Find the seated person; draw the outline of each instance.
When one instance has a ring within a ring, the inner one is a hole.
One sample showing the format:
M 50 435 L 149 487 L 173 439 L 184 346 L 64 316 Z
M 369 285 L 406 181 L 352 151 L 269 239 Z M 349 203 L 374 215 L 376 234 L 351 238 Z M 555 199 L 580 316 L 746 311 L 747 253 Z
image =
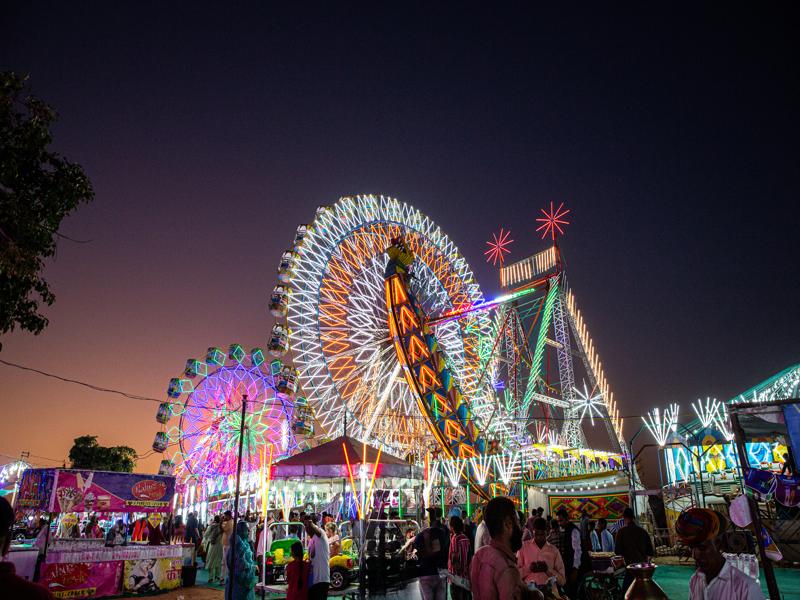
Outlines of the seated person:
M 325 530 L 329 545 L 331 557 L 339 555 L 341 552 L 341 545 L 340 536 L 338 535 L 336 523 L 330 522 L 325 525 Z

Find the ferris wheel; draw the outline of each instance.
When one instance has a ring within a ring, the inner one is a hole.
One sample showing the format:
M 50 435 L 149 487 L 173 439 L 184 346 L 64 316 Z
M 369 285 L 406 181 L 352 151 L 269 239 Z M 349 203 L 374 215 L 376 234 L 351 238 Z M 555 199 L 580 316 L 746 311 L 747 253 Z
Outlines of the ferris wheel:
M 157 453 L 172 448 L 172 459 L 162 461 L 162 472 L 168 472 L 174 463 L 178 474 L 189 477 L 208 478 L 226 477 L 236 473 L 240 440 L 242 448 L 242 468 L 245 473 L 260 468 L 262 449 L 272 447 L 275 457 L 287 456 L 298 446 L 294 433 L 303 416 L 304 400 L 295 397 L 296 375 L 294 369 L 276 360 L 268 362 L 261 348 L 253 348 L 248 354 L 240 344 L 231 344 L 226 352 L 212 346 L 202 359 L 188 359 L 182 376 L 170 380 L 167 393 L 170 400 L 159 405 L 156 420 L 164 426 L 156 435 L 153 448 Z M 244 397 L 247 403 L 242 411 Z
M 429 424 L 403 374 L 389 330 L 384 273 L 388 259 L 386 253 L 393 239 L 402 238 L 416 257 L 410 284 L 423 314 L 435 316 L 465 309 L 483 301 L 483 296 L 466 261 L 450 238 L 429 218 L 408 204 L 383 196 L 344 196 L 332 206 L 319 208 L 312 224 L 299 226 L 293 249 L 285 251 L 278 272 L 279 283 L 273 292 L 269 308 L 280 319 L 273 329 L 268 350 L 282 355 L 290 346 L 303 388 L 324 435 L 333 436 L 343 433 L 405 454 L 424 451 L 434 444 L 427 434 Z M 431 324 L 449 369 L 465 397 L 477 423 L 490 427 L 487 433 L 499 436 L 510 426 L 499 409 L 489 365 L 480 355 L 493 330 L 492 318 L 481 311 L 467 317 Z

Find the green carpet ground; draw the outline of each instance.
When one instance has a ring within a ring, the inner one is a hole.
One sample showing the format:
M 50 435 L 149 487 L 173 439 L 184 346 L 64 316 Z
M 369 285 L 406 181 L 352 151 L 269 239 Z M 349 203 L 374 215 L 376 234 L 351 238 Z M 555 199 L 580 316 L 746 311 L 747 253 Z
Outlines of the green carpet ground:
M 677 600 L 688 598 L 688 586 L 689 580 L 694 572 L 694 568 L 689 566 L 675 566 L 661 565 L 656 569 L 654 579 L 666 593 L 670 599 Z M 776 575 L 782 599 L 791 600 L 800 598 L 800 570 L 792 569 L 776 569 Z M 762 590 L 767 597 L 767 590 L 762 569 L 760 579 Z
M 671 600 L 684 600 L 688 598 L 688 583 L 694 571 L 694 566 L 683 566 L 659 565 L 655 572 L 655 580 L 667 594 Z M 782 600 L 793 600 L 800 599 L 800 569 L 775 569 Z M 197 586 L 207 586 L 207 571 L 199 569 L 197 575 Z M 406 596 L 409 600 L 421 598 L 416 588 L 412 585 L 405 590 Z M 762 569 L 760 581 L 763 592 L 768 597 Z M 221 590 L 222 586 L 217 585 L 212 587 Z

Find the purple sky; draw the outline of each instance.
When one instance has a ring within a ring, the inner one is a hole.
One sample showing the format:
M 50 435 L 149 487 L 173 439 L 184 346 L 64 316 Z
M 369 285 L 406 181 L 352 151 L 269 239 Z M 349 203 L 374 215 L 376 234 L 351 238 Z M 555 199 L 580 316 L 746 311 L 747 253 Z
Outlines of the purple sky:
M 4 337 L 2 358 L 93 383 L 162 399 L 167 381 L 210 345 L 263 345 L 272 322 L 265 307 L 282 249 L 290 244 L 296 224 L 311 221 L 315 208 L 350 193 L 383 193 L 413 204 L 434 219 L 460 246 L 489 296 L 497 292 L 496 272 L 483 262 L 484 241 L 501 226 L 513 230 L 515 259 L 545 247 L 534 234 L 536 213 L 551 200 L 566 202 L 573 218 L 563 242 L 571 282 L 624 415 L 637 415 L 656 405 L 708 396 L 726 399 L 800 359 L 798 256 L 798 14 L 716 11 L 638 13 L 620 7 L 607 14 L 480 13 L 369 9 L 291 13 L 267 10 L 139 3 L 124 6 L 21 2 L 0 8 L 0 68 L 30 73 L 34 90 L 62 114 L 55 130 L 55 149 L 83 165 L 96 187 L 96 200 L 63 223 L 63 232 L 90 244 L 62 243 L 46 274 L 58 297 L 43 335 L 14 334 Z M 0 453 L 63 458 L 77 434 L 97 434 L 104 445 L 124 443 L 146 452 L 157 428 L 153 405 L 86 390 L 0 366 L 0 397 L 6 418 L 0 429 Z

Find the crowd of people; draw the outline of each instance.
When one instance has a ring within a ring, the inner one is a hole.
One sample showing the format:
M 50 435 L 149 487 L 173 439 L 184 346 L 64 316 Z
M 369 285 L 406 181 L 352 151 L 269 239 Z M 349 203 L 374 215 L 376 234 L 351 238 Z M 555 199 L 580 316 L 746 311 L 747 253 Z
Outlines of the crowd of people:
M 529 518 L 517 511 L 512 500 L 500 497 L 489 502 L 483 511 L 477 511 L 477 522 L 470 520 L 464 511 L 452 511 L 446 527 L 440 520 L 441 513 L 437 507 L 428 509 L 430 525 L 417 536 L 414 543 L 420 562 L 420 587 L 423 600 L 444 600 L 447 596 L 447 584 L 439 575 L 439 569 L 446 569 L 451 573 L 450 596 L 456 600 L 472 596 L 477 600 L 537 598 L 543 590 L 576 599 L 581 579 L 591 568 L 589 552 L 615 552 L 623 556 L 627 564 L 644 562 L 654 555 L 653 545 L 647 532 L 637 524 L 630 509 L 624 512 L 624 524 L 614 536 L 609 530 L 606 519 L 590 520 L 584 512 L 578 524 L 572 523 L 566 510 L 560 509 L 554 517 L 544 517 L 544 508 L 533 509 Z
M 593 522 L 584 513 L 576 525 L 564 509 L 545 519 L 543 508 L 533 509 L 527 520 L 508 497 L 496 497 L 489 501 L 473 522 L 464 511 L 452 510 L 445 525 L 439 508 L 428 508 L 429 524 L 419 532 L 410 527 L 405 533 L 404 555 L 418 563 L 419 586 L 423 600 L 447 600 L 448 582 L 440 576 L 444 570 L 450 571 L 450 597 L 454 600 L 515 600 L 544 597 L 543 590 L 555 596 L 577 599 L 581 578 L 590 568 L 589 551 L 613 552 L 623 557 L 627 565 L 649 561 L 654 553 L 649 533 L 636 523 L 632 509 L 625 509 L 622 526 L 612 535 L 604 518 Z M 108 545 L 120 545 L 139 535 L 148 535 L 147 543 L 168 543 L 168 539 L 196 544 L 211 582 L 225 582 L 225 600 L 254 600 L 259 558 L 276 529 L 277 537 L 305 535 L 306 549 L 299 540 L 290 546 L 292 559 L 286 568 L 287 600 L 313 600 L 327 598 L 330 579 L 329 558 L 340 551 L 341 543 L 332 514 L 292 513 L 287 524 L 280 513 L 269 515 L 265 522 L 249 512 L 235 525 L 230 510 L 213 517 L 206 528 L 191 513 L 184 524 L 181 518 L 168 519 L 158 527 L 125 524 L 120 520 L 111 525 L 105 535 Z M 697 567 L 688 588 L 689 600 L 764 600 L 758 582 L 735 567 L 723 555 L 727 522 L 724 516 L 709 509 L 691 508 L 680 514 L 675 529 L 676 536 L 691 550 Z M 12 563 L 0 562 L 0 589 L 14 591 L 14 598 L 53 598 L 45 588 L 15 577 Z M 0 497 L 0 546 L 4 555 L 8 552 L 15 515 L 6 501 Z M 98 537 L 97 523 L 90 518 L 81 528 L 89 537 Z M 352 532 L 358 538 L 358 520 Z

